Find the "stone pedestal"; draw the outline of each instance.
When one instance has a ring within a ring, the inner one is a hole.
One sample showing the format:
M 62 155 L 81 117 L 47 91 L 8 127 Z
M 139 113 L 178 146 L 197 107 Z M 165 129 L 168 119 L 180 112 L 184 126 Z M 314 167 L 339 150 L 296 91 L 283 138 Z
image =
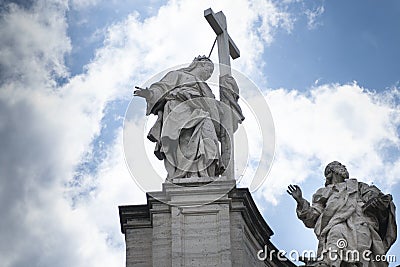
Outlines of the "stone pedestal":
M 273 233 L 260 214 L 248 190 L 243 188 L 236 188 L 235 181 L 222 177 L 216 178 L 194 178 L 176 179 L 171 183 L 164 183 L 162 191 L 147 193 L 147 205 L 123 206 L 119 207 L 121 230 L 125 235 L 126 245 L 126 266 L 216 266 L 296 266 L 289 261 L 281 261 L 274 255 L 261 262 L 257 257 L 257 252 L 267 246 L 268 251 L 277 250 L 270 241 L 270 237 Z

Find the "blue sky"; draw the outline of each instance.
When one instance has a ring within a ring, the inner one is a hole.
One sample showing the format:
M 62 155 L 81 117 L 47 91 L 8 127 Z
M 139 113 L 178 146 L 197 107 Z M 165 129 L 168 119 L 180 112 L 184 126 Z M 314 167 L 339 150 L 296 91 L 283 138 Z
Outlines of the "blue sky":
M 400 2 L 361 0 L 353 1 L 292 0 L 282 1 L 259 0 L 223 1 L 142 1 L 64 0 L 53 1 L 38 0 L 34 1 L 5 1 L 0 4 L 0 145 L 0 211 L 3 215 L 0 224 L 0 258 L 3 266 L 118 266 L 124 264 L 124 239 L 119 230 L 118 205 L 145 203 L 145 195 L 134 182 L 125 163 L 123 144 L 123 122 L 128 106 L 133 112 L 135 134 L 143 135 L 144 101 L 132 98 L 133 85 L 143 85 L 151 77 L 168 68 L 191 61 L 197 54 L 208 54 L 215 36 L 203 16 L 203 10 L 211 6 L 215 12 L 223 9 L 228 21 L 228 31 L 241 51 L 241 57 L 231 63 L 233 68 L 251 79 L 266 97 L 262 99 L 247 97 L 245 88 L 241 89 L 245 100 L 254 107 L 267 102 L 275 125 L 275 158 L 269 174 L 264 183 L 253 195 L 266 220 L 275 232 L 272 241 L 279 248 L 289 250 L 316 249 L 315 236 L 296 218 L 294 201 L 284 192 L 289 183 L 299 183 L 308 199 L 324 182 L 322 172 L 327 163 L 337 159 L 347 166 L 351 176 L 368 183 L 373 183 L 394 196 L 396 205 L 400 207 L 400 122 L 399 93 Z M 259 141 L 249 116 L 242 127 L 248 137 L 249 158 L 257 160 Z M 400 258 L 398 241 L 390 252 Z M 257 167 L 251 165 L 247 174 L 251 178 Z M 215 50 L 211 59 L 218 60 Z
M 271 87 L 295 88 L 304 90 L 313 85 L 317 79 L 320 83 L 345 83 L 355 80 L 362 86 L 372 90 L 384 90 L 398 84 L 399 77 L 398 65 L 399 59 L 399 30 L 400 21 L 398 17 L 400 6 L 399 1 L 388 1 L 381 3 L 368 1 L 326 1 L 322 4 L 324 12 L 318 17 L 312 27 L 307 27 L 307 15 L 299 18 L 291 34 L 280 33 L 275 37 L 275 41 L 265 52 L 265 56 L 270 62 L 266 67 L 266 71 Z M 297 6 L 304 6 L 306 3 L 301 3 Z

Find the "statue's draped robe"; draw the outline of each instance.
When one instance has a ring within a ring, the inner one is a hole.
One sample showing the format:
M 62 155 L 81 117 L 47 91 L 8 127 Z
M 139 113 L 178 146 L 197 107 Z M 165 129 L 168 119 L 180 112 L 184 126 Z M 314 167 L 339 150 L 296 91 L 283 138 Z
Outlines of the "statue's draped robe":
M 158 116 L 157 121 L 148 134 L 148 138 L 152 141 L 156 143 L 155 154 L 160 160 L 164 160 L 168 174 L 168 179 L 195 176 L 213 176 L 221 174 L 224 168 L 221 162 L 218 139 L 220 128 L 220 116 L 216 100 L 210 88 L 205 82 L 198 79 L 191 73 L 181 69 L 167 73 L 160 81 L 151 85 L 149 89 L 152 93 L 151 99 L 147 99 L 147 115 L 154 114 Z
M 353 258 L 348 251 L 358 251 L 361 259 L 364 251 L 368 250 L 373 253 L 367 256 L 372 259 L 377 255 L 385 255 L 388 250 L 396 239 L 397 233 L 397 229 L 395 219 L 395 208 L 390 195 L 384 195 L 376 186 L 370 186 L 355 179 L 348 179 L 344 182 L 334 185 L 332 184 L 318 190 L 313 196 L 312 206 L 307 200 L 303 199 L 301 204 L 297 206 L 297 215 L 304 223 L 306 227 L 313 228 L 316 235 L 319 241 L 318 248 L 318 254 L 319 258 L 323 252 L 336 250 L 338 255 L 346 255 L 343 259 L 347 262 L 352 262 Z M 374 209 L 365 207 L 375 197 L 380 197 L 385 204 L 381 207 Z M 388 266 L 387 262 L 377 262 L 369 261 L 367 266 Z M 337 245 L 338 239 L 345 239 L 348 245 L 343 249 Z M 323 260 L 329 264 L 332 264 L 325 253 Z
M 234 78 L 231 75 L 227 74 L 220 77 L 219 81 L 220 87 L 220 97 L 222 101 L 226 104 L 230 111 L 232 115 L 231 117 L 232 121 L 233 133 L 238 129 L 238 124 L 242 122 L 245 118 L 242 112 L 241 108 L 238 103 L 239 97 L 239 88 Z

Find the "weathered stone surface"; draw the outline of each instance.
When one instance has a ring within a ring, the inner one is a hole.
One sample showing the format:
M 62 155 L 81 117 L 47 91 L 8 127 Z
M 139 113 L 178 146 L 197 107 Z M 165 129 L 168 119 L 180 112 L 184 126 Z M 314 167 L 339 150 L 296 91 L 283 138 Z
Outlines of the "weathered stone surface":
M 325 187 L 320 188 L 313 196 L 312 204 L 303 198 L 300 187 L 292 184 L 288 188 L 288 193 L 297 201 L 297 215 L 304 223 L 306 227 L 313 228 L 319 241 L 318 248 L 318 261 L 306 261 L 307 266 L 343 266 L 388 266 L 386 261 L 374 261 L 377 255 L 380 258 L 385 255 L 397 237 L 397 228 L 395 218 L 395 209 L 391 195 L 385 195 L 374 185 L 368 185 L 355 179 L 350 179 L 349 174 L 345 166 L 335 161 L 328 164 L 325 170 Z
M 166 261 L 166 259 L 171 259 L 171 248 L 172 244 L 171 237 L 171 222 L 170 207 L 164 204 L 158 206 L 154 205 L 152 211 L 151 209 L 153 230 L 152 233 L 152 258 L 153 266 L 166 267 L 171 266 L 171 261 Z
M 126 248 L 126 267 L 141 266 L 152 266 L 152 237 L 151 239 L 152 233 L 152 228 L 141 228 L 137 229 L 127 229 L 125 234 Z
M 240 52 L 228 34 L 226 19 L 222 11 L 215 14 L 210 8 L 204 11 L 205 17 L 217 35 L 220 74 L 219 75 L 220 101 L 216 100 L 212 91 L 206 82 L 212 74 L 215 67 L 208 56 L 197 56 L 189 66 L 168 72 L 160 81 L 151 84 L 149 88 L 136 87 L 133 95 L 145 98 L 147 105 L 146 115 L 155 114 L 158 118 L 148 134 L 148 139 L 156 143 L 155 154 L 159 160 L 163 160 L 167 173 L 167 179 L 197 177 L 218 176 L 223 174 L 234 179 L 234 148 L 233 135 L 244 118 L 242 111 L 238 103 L 239 95 L 239 88 L 234 78 L 231 74 L 230 61 L 230 55 L 234 59 L 240 56 Z
M 275 257 L 262 261 L 257 258 L 257 252 L 267 246 L 269 250 L 277 250 L 269 240 L 273 233 L 259 212 L 248 190 L 236 188 L 233 180 L 229 179 L 204 177 L 196 178 L 191 177 L 173 181 L 177 184 L 164 183 L 162 192 L 148 193 L 148 205 L 128 206 L 120 206 L 121 230 L 126 235 L 127 257 L 127 266 L 180 266 L 296 266 L 289 261 L 281 262 Z

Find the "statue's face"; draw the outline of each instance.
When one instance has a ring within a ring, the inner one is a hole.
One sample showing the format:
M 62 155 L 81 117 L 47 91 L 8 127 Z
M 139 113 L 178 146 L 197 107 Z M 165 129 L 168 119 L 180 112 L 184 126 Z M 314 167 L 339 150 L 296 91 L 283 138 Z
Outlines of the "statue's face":
M 344 182 L 345 178 L 338 174 L 337 174 L 332 171 L 331 171 L 324 177 L 326 177 L 325 186 L 326 186 L 330 184 L 337 184 L 343 182 Z
M 202 61 L 199 67 L 199 72 L 198 74 L 200 79 L 204 81 L 209 79 L 211 76 L 213 72 L 214 67 L 212 63 L 208 61 Z
M 326 176 L 325 174 L 326 181 L 325 182 L 325 186 L 326 186 L 332 183 L 332 172 L 329 172 Z

